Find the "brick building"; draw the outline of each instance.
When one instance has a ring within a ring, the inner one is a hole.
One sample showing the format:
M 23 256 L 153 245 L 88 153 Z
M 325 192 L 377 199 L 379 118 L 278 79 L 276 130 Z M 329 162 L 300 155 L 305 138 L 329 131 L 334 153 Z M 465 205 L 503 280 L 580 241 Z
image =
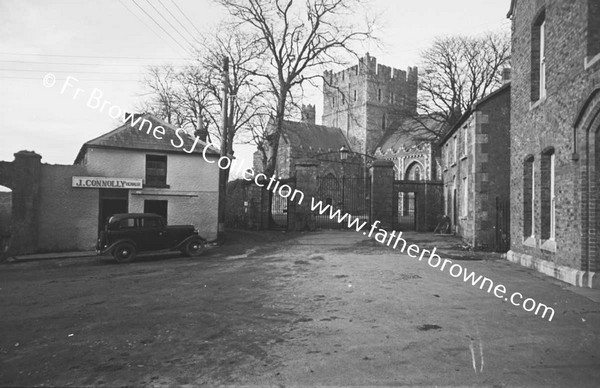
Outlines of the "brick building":
M 445 135 L 440 141 L 444 188 L 444 211 L 449 218 L 456 234 L 475 249 L 504 251 L 508 249 L 507 243 L 509 235 L 508 217 L 510 190 L 510 82 L 476 102 Z
M 511 124 L 511 248 L 507 258 L 573 284 L 597 288 L 600 284 L 597 273 L 600 269 L 600 66 L 600 3 L 596 0 L 567 1 L 558 0 L 512 1 L 508 15 L 512 20 L 512 49 Z

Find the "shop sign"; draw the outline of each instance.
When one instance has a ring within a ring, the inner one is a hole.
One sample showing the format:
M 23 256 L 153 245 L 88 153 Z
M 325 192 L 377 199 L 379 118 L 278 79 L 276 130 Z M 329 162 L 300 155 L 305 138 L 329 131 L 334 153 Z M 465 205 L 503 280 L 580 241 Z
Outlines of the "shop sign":
M 72 187 L 83 188 L 103 188 L 126 189 L 139 189 L 143 188 L 142 179 L 134 178 L 122 178 L 100 177 L 84 177 L 72 176 Z

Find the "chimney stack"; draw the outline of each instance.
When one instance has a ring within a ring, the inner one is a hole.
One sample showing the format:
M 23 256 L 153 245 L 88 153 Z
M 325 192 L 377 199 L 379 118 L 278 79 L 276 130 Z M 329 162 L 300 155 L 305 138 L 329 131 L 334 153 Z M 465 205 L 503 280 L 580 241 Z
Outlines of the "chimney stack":
M 208 136 L 208 130 L 207 130 L 201 114 L 199 118 L 198 118 L 196 130 L 194 131 L 194 135 L 198 137 L 201 141 L 207 142 Z
M 124 115 L 124 122 L 128 121 L 131 116 L 133 116 L 133 118 L 132 122 L 135 122 L 139 117 L 143 116 L 143 113 L 135 113 L 125 112 Z
M 511 68 L 504 68 L 502 71 L 502 84 L 504 85 L 510 82 L 511 80 Z

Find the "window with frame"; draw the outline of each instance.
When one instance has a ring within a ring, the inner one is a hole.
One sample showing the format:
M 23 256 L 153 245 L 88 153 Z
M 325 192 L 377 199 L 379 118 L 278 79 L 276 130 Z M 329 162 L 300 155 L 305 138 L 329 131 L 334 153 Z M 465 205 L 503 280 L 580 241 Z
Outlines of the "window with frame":
M 357 100 L 357 92 L 355 89 L 353 92 L 353 99 L 355 103 Z
M 463 129 L 463 154 L 461 155 L 466 156 L 468 153 L 468 147 L 469 143 L 468 142 L 468 125 L 465 125 Z
M 469 194 L 468 183 L 468 177 L 466 176 L 464 177 L 463 178 L 462 186 L 463 192 L 462 199 L 463 199 L 461 212 L 463 217 L 467 217 L 468 213 Z
M 535 231 L 535 176 L 534 159 L 532 155 L 526 159 L 523 168 L 523 226 L 524 224 L 523 233 L 524 238 L 534 237 Z
M 545 98 L 546 94 L 546 69 L 545 54 L 546 48 L 546 27 L 545 12 L 543 9 L 535 20 L 532 27 L 531 50 L 531 101 L 534 102 Z
M 145 185 L 149 187 L 167 187 L 167 155 L 146 155 L 146 170 Z
M 453 141 L 453 162 L 456 163 L 457 161 L 458 142 L 458 136 L 454 136 Z
M 445 156 L 444 160 L 445 162 L 445 166 L 443 166 L 447 169 L 449 165 L 449 145 L 450 144 L 446 143 L 445 150 Z
M 541 160 L 541 177 L 540 181 L 541 189 L 541 238 L 545 240 L 555 240 L 555 155 L 554 148 L 549 148 L 542 153 Z

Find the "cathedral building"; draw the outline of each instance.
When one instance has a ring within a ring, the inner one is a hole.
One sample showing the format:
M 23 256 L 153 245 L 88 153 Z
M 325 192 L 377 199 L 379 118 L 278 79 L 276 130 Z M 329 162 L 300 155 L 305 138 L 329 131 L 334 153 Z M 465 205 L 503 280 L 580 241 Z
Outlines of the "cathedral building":
M 436 146 L 432 142 L 418 140 L 410 134 L 418 132 L 418 126 L 427 125 L 416 118 L 418 69 L 410 66 L 406 71 L 376 63 L 377 59 L 367 54 L 355 65 L 337 72 L 325 71 L 324 80 L 322 125 L 315 124 L 314 105 L 302 106 L 302 121 L 285 120 L 279 146 L 276 174 L 283 178 L 293 177 L 295 161 L 305 158 L 317 159 L 320 163 L 319 174 L 323 176 L 329 174 L 337 177 L 361 174 L 366 169 L 356 167 L 357 162 L 364 163 L 374 159 L 385 159 L 393 161 L 397 180 L 439 180 Z M 339 151 L 343 147 L 351 152 L 349 162 L 342 162 Z M 255 168 L 262 169 L 257 162 L 255 157 Z

